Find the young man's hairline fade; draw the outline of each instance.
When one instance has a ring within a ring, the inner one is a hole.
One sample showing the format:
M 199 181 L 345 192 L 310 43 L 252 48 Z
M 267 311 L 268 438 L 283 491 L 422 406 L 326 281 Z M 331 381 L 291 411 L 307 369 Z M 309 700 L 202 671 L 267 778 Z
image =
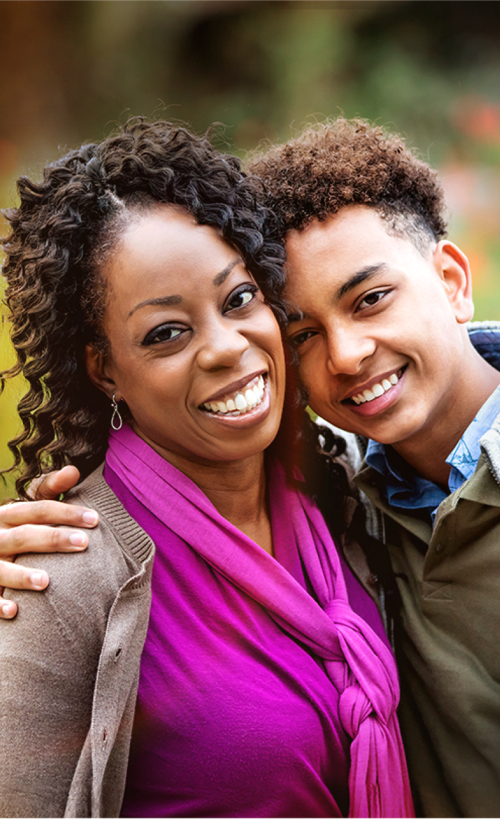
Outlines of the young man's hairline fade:
M 350 120 L 339 117 L 308 127 L 293 140 L 250 155 L 247 165 L 249 171 L 262 179 L 266 192 L 266 203 L 278 218 L 281 240 L 291 230 L 302 230 L 314 219 L 324 221 L 345 207 L 358 204 L 374 208 L 384 220 L 388 233 L 411 241 L 422 255 L 427 255 L 431 246 L 446 236 L 447 228 L 443 188 L 434 170 L 405 145 L 403 138 L 359 118 Z

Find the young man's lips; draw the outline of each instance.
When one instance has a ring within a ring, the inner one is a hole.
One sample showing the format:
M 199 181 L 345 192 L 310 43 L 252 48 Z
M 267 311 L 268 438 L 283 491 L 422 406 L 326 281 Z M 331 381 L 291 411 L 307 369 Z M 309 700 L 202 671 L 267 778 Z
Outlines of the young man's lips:
M 388 379 L 384 379 L 373 382 L 371 388 L 365 388 L 364 393 L 355 393 L 351 399 L 341 402 L 357 415 L 370 416 L 374 416 L 388 409 L 398 398 L 402 390 L 407 365 L 394 374 L 398 378 Z M 376 389 L 377 385 L 380 385 L 380 389 Z M 384 381 L 389 382 L 384 385 Z
M 357 404 L 368 402 L 380 397 L 385 393 L 392 389 L 398 383 L 408 365 L 403 365 L 405 366 L 390 370 L 383 374 L 372 378 L 360 386 L 350 391 L 349 395 L 342 399 L 341 403 L 349 403 L 353 402 Z

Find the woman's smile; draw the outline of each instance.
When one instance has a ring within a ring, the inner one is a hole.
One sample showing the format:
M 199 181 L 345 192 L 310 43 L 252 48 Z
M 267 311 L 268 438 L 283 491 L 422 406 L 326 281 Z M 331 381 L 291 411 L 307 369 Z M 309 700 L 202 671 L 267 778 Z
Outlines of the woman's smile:
M 211 413 L 222 415 L 230 414 L 235 417 L 249 412 L 262 404 L 265 394 L 265 384 L 264 375 L 261 374 L 244 380 L 244 384 L 236 386 L 234 384 L 221 394 L 213 396 L 202 405 L 201 409 Z
M 224 242 L 214 228 L 198 225 L 190 215 L 173 206 L 161 205 L 139 217 L 127 228 L 119 248 L 105 270 L 110 295 L 103 324 L 111 349 L 102 361 L 100 386 L 126 403 L 134 430 L 170 462 L 186 471 L 184 462 L 237 461 L 263 452 L 276 436 L 280 423 L 285 387 L 285 365 L 279 324 L 236 250 Z

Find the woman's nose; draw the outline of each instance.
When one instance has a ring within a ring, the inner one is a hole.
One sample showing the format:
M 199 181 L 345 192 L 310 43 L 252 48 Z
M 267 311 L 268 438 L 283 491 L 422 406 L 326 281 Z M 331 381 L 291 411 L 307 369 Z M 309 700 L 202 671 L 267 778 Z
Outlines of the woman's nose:
M 234 366 L 239 363 L 241 356 L 249 348 L 249 341 L 235 325 L 231 320 L 223 317 L 221 321 L 213 323 L 205 331 L 198 355 L 198 363 L 201 368 L 208 370 Z

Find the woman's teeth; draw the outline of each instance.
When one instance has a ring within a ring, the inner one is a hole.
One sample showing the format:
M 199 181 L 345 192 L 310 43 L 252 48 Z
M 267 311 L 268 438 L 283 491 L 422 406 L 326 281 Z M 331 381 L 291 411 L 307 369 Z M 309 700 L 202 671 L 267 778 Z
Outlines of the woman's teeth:
M 388 379 L 384 379 L 379 383 L 374 384 L 370 389 L 366 389 L 362 393 L 352 396 L 352 400 L 358 405 L 364 403 L 369 402 L 381 396 L 390 389 L 390 388 L 398 383 L 401 374 L 400 370 L 400 375 L 393 373 Z
M 202 407 L 211 412 L 221 414 L 231 413 L 244 414 L 262 402 L 265 390 L 265 384 L 263 376 L 258 376 L 255 383 L 251 387 L 247 385 L 246 389 L 242 392 L 236 392 L 233 397 L 222 401 L 204 403 Z

